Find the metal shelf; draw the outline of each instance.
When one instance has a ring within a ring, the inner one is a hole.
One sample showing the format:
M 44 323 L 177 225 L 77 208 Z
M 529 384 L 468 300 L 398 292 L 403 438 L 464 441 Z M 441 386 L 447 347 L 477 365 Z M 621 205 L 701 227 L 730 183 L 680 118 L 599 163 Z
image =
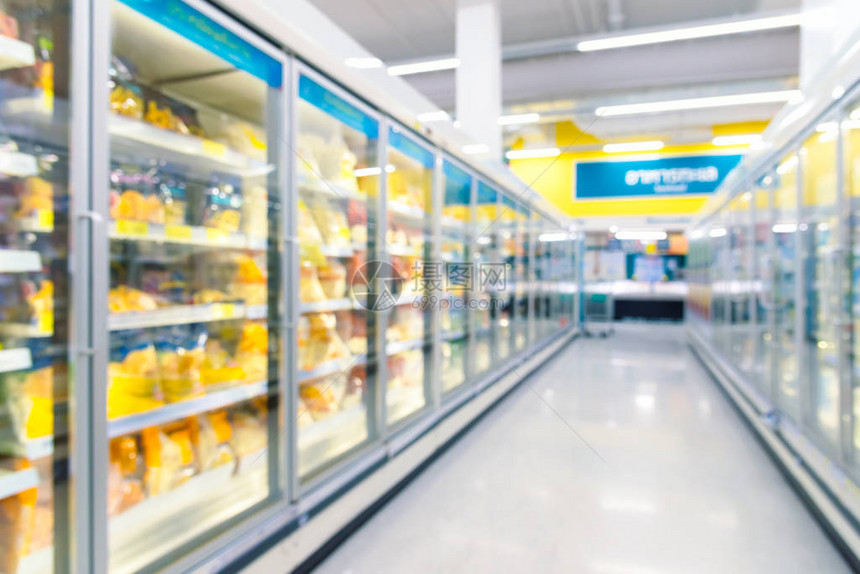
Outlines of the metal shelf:
M 390 342 L 386 344 L 386 351 L 389 356 L 401 353 L 406 351 L 418 349 L 422 348 L 424 346 L 425 342 L 424 338 L 412 339 L 413 340 Z
M 359 307 L 351 298 L 344 298 L 340 299 L 337 299 L 306 303 L 300 303 L 300 313 L 314 313 L 347 310 L 355 309 Z
M 201 168 L 209 172 L 214 166 L 222 171 L 246 177 L 263 176 L 274 170 L 273 165 L 249 157 L 229 148 L 221 143 L 191 135 L 187 135 L 161 128 L 145 122 L 111 113 L 108 122 L 112 151 L 117 152 L 129 151 L 140 157 L 164 157 L 166 152 L 173 159 L 178 159 L 190 167 Z
M 0 249 L 0 273 L 29 273 L 41 271 L 42 267 L 41 258 L 38 252 L 30 251 L 7 249 Z
M 31 44 L 12 38 L 5 36 L 0 36 L 0 70 L 5 70 L 33 66 L 35 63 L 35 52 L 34 48 Z
M 54 211 L 46 209 L 40 209 L 35 211 L 33 215 L 26 217 L 16 219 L 18 229 L 20 232 L 39 233 L 49 233 L 54 231 Z
M 34 460 L 46 457 L 53 454 L 53 435 L 27 440 L 23 442 L 11 441 L 0 441 L 0 452 L 14 456 L 22 457 L 30 460 Z
M 421 255 L 421 251 L 419 248 L 411 246 L 396 245 L 392 245 L 388 247 L 389 254 L 395 256 L 414 257 L 418 257 Z
M 8 177 L 26 177 L 33 176 L 38 174 L 38 169 L 36 157 L 32 155 L 13 151 L 0 151 L 0 173 Z M 0 39 L 4 38 L 0 35 Z
M 333 181 L 325 181 L 317 179 L 311 180 L 303 177 L 298 183 L 299 191 L 304 193 L 317 194 L 344 201 L 352 200 L 359 201 L 366 201 L 366 195 Z
M 428 215 L 426 211 L 419 207 L 412 206 L 396 201 L 389 201 L 387 205 L 388 213 L 396 217 L 415 221 L 424 222 Z
M 448 342 L 460 339 L 466 338 L 468 334 L 466 331 L 447 331 L 443 332 L 441 338 L 443 342 Z
M 239 233 L 227 233 L 217 229 L 199 226 L 181 225 L 166 225 L 154 224 L 142 221 L 124 220 L 116 220 L 110 222 L 109 231 L 109 238 L 116 240 L 145 241 L 161 243 L 172 243 L 217 248 L 226 248 L 260 250 L 267 249 L 267 239 L 262 237 L 252 237 Z
M 153 311 L 118 313 L 111 314 L 108 318 L 108 330 L 114 331 L 146 328 L 241 319 L 247 316 L 245 304 L 240 303 L 214 303 L 202 305 L 186 305 L 163 308 Z M 259 306 L 254 306 L 255 313 L 259 313 Z
M 40 325 L 17 323 L 0 323 L 0 334 L 15 338 L 23 338 L 32 339 L 49 338 L 53 336 L 53 331 L 44 329 Z
M 244 384 L 207 394 L 200 397 L 174 403 L 170 403 L 160 408 L 145 412 L 118 418 L 108 421 L 108 438 L 113 438 L 133 433 L 148 427 L 156 426 L 236 404 L 264 395 L 268 388 L 268 383 L 264 381 L 250 384 Z
M 352 257 L 355 252 L 354 248 L 351 246 L 345 246 L 323 245 L 320 249 L 323 255 L 330 257 L 342 258 L 343 257 Z
M 25 470 L 13 471 L 6 471 L 0 470 L 0 500 L 2 500 L 38 486 L 39 479 L 37 471 L 33 468 L 23 469 Z
M 298 373 L 298 380 L 300 383 L 327 376 L 340 373 L 357 365 L 364 364 L 367 360 L 356 360 L 354 356 L 349 358 L 331 360 L 324 363 L 311 370 L 300 370 Z
M 15 349 L 0 350 L 0 373 L 5 372 L 9 372 L 29 369 L 32 365 L 32 359 L 30 349 L 23 348 Z

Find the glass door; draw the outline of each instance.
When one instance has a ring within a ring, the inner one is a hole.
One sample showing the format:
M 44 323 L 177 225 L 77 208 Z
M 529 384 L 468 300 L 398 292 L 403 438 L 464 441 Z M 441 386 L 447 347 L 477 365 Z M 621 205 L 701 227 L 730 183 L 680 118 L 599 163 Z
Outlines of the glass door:
M 70 564 L 70 450 L 69 375 L 71 293 L 70 260 L 70 100 L 70 2 L 61 0 L 49 3 L 21 0 L 0 4 L 0 182 L 0 573 L 68 571 Z
M 392 274 L 398 278 L 399 292 L 395 293 L 387 313 L 386 342 L 386 421 L 389 426 L 398 423 L 430 405 L 431 398 L 432 344 L 431 316 L 445 291 L 437 289 L 438 266 L 433 262 L 431 238 L 432 196 L 435 156 L 431 151 L 396 126 L 388 130 L 387 163 L 387 196 L 386 200 L 387 226 L 385 242 L 389 254 Z
M 515 302 L 513 339 L 515 352 L 517 353 L 525 349 L 529 342 L 533 339 L 531 331 L 534 325 L 534 319 L 530 311 L 532 294 L 533 276 L 532 230 L 531 211 L 523 204 L 517 204 L 515 210 L 515 232 L 517 239 L 514 271 L 515 277 L 515 286 L 514 290 Z
M 753 338 L 752 380 L 766 396 L 773 397 L 773 285 L 773 255 L 771 225 L 772 217 L 770 188 L 773 179 L 761 178 L 752 192 L 754 205 L 753 214 L 753 226 L 754 275 L 751 287 L 752 303 L 754 313 Z
M 472 177 L 465 171 L 445 159 L 442 169 L 442 186 L 444 193 L 441 220 L 442 237 L 440 266 L 444 267 L 444 297 L 440 300 L 441 346 L 441 377 L 442 393 L 447 392 L 461 385 L 469 378 L 468 359 L 471 343 L 469 326 L 473 312 L 470 306 L 473 300 L 474 281 L 477 274 L 471 257 L 472 213 Z
M 751 373 L 753 357 L 751 351 L 753 342 L 750 331 L 751 305 L 749 289 L 753 271 L 752 260 L 752 247 L 750 225 L 752 193 L 744 192 L 730 202 L 729 213 L 731 218 L 730 237 L 731 288 L 730 323 L 730 358 L 744 373 Z
M 774 375 L 776 383 L 776 404 L 799 424 L 800 416 L 799 367 L 797 295 L 799 284 L 797 277 L 798 261 L 797 257 L 799 225 L 797 168 L 799 163 L 796 153 L 784 158 L 771 176 L 774 180 L 772 230 L 774 243 L 773 288 Z
M 843 157 L 845 185 L 850 208 L 849 237 L 851 249 L 849 255 L 849 285 L 846 291 L 846 300 L 843 304 L 851 321 L 850 327 L 851 339 L 848 351 L 851 377 L 851 425 L 850 440 L 852 453 L 851 457 L 856 474 L 860 456 L 860 400 L 860 101 L 855 101 L 846 108 L 842 124 L 844 147 Z
M 111 283 L 108 300 L 109 366 L 106 376 L 107 413 L 109 549 L 111 571 L 132 571 L 159 565 L 233 523 L 259 505 L 276 497 L 282 471 L 279 378 L 282 366 L 279 308 L 284 286 L 281 281 L 281 211 L 284 108 L 283 64 L 274 51 L 203 4 L 174 1 L 114 0 L 110 2 L 111 32 L 109 132 L 110 178 L 95 196 L 104 198 L 109 216 L 109 261 L 100 262 Z
M 298 399 L 298 469 L 301 482 L 306 482 L 374 437 L 378 363 L 376 346 L 377 324 L 375 286 L 369 278 L 374 275 L 377 249 L 382 240 L 376 233 L 381 168 L 379 164 L 379 121 L 344 93 L 305 72 L 299 76 L 297 111 L 297 155 L 298 209 L 297 218 L 299 249 L 299 306 L 297 367 Z
M 472 294 L 476 309 L 471 313 L 475 340 L 469 368 L 472 375 L 477 376 L 487 373 L 493 364 L 498 363 L 499 343 L 498 331 L 501 305 L 504 295 L 506 272 L 506 265 L 499 255 L 499 247 L 500 235 L 498 231 L 500 214 L 498 193 L 482 181 L 478 181 L 476 186 L 475 201 L 476 236 L 473 243 L 476 286 Z
M 819 125 L 817 133 L 808 138 L 801 149 L 802 197 L 803 216 L 800 230 L 806 305 L 802 354 L 806 361 L 801 374 L 801 388 L 809 388 L 809 421 L 815 434 L 833 446 L 838 445 L 840 422 L 840 401 L 838 335 L 837 325 L 840 319 L 840 260 L 837 230 L 839 221 L 836 158 L 838 126 L 835 122 L 826 122 Z
M 498 335 L 496 341 L 498 346 L 494 359 L 494 363 L 501 366 L 506 365 L 506 359 L 514 354 L 514 341 L 516 314 L 516 294 L 518 289 L 519 271 L 518 263 L 519 257 L 518 236 L 516 232 L 517 220 L 516 203 L 504 194 L 500 194 L 501 205 L 498 223 L 499 231 L 499 250 L 500 260 L 505 266 L 505 282 L 498 290 L 501 298 Z

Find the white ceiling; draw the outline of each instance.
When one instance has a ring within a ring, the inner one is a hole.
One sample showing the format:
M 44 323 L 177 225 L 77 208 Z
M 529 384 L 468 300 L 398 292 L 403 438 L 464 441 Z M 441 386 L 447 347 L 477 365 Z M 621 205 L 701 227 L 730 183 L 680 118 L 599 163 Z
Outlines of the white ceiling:
M 577 120 L 582 127 L 589 122 L 588 112 L 615 99 L 671 99 L 679 90 L 695 95 L 783 89 L 796 86 L 799 63 L 799 31 L 793 28 L 764 32 L 588 53 L 566 51 L 522 59 L 505 59 L 502 74 L 505 110 L 525 111 L 531 104 L 571 100 L 569 119 Z M 717 18 L 731 18 L 799 9 L 801 0 L 500 0 L 504 47 L 508 54 L 526 44 L 626 30 L 696 23 Z M 451 56 L 455 53 L 455 0 L 309 0 L 371 52 L 387 63 Z M 745 109 L 718 110 L 641 122 L 605 122 L 595 131 L 599 137 L 626 137 L 640 135 L 652 127 L 661 131 L 686 130 L 686 134 L 677 133 L 681 140 L 707 129 L 710 125 L 730 121 L 769 120 L 780 106 L 758 106 Z M 453 111 L 455 98 L 455 73 L 451 71 L 405 76 L 405 80 L 441 108 Z

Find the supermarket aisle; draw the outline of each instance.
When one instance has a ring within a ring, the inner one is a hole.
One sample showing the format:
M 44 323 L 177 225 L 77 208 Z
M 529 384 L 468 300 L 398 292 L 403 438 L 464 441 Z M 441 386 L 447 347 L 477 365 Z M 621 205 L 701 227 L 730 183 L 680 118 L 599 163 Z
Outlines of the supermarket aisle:
M 849 572 L 848 567 L 740 419 L 683 343 L 681 326 L 622 326 L 610 340 L 578 340 L 528 382 L 605 460 L 605 464 L 527 386 L 523 385 L 353 536 L 317 570 L 324 573 L 538 572 L 616 574 Z

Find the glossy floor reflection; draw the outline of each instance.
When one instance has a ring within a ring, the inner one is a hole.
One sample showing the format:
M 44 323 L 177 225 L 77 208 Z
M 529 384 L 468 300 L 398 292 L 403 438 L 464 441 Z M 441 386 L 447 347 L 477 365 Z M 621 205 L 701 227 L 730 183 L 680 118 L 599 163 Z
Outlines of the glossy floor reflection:
M 610 339 L 579 339 L 510 396 L 347 541 L 317 571 L 327 573 L 537 572 L 613 574 L 762 573 L 849 572 L 848 567 L 733 409 L 685 345 L 681 326 L 621 326 Z M 605 463 L 543 402 L 542 398 L 605 459 Z

